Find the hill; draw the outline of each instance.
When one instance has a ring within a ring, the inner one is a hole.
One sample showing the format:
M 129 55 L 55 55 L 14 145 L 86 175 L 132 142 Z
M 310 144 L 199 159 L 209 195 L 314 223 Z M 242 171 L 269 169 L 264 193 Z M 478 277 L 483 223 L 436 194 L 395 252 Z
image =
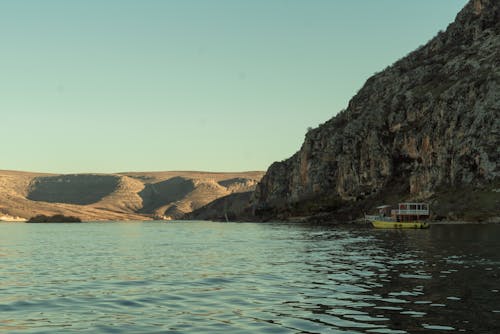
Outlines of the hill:
M 245 192 L 253 190 L 264 172 L 219 173 L 182 171 L 160 172 L 138 172 L 107 174 L 50 174 L 14 171 L 0 171 L 0 216 L 10 218 L 19 217 L 27 219 L 42 214 L 48 216 L 59 215 L 79 217 L 83 220 L 140 220 L 156 218 L 176 219 L 220 197 L 239 192 Z

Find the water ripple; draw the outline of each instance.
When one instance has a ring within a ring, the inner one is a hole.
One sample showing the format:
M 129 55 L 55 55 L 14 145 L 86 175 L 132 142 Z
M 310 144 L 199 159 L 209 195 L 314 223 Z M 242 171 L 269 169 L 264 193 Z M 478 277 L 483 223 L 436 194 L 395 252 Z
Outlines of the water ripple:
M 57 225 L 0 224 L 0 332 L 19 333 L 276 333 L 400 333 L 466 331 L 500 333 L 500 306 L 498 299 L 500 267 L 500 227 L 437 226 L 428 231 L 388 231 L 336 229 L 325 226 L 262 224 L 174 223 L 119 223 L 97 224 Z

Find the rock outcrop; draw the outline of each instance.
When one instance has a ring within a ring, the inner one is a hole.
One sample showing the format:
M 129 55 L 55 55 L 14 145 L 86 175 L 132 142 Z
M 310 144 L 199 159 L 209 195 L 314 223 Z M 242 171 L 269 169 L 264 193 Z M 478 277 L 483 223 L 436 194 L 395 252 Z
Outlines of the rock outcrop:
M 248 204 L 253 194 L 252 190 L 247 192 L 237 192 L 217 199 L 204 206 L 184 215 L 181 219 L 190 220 L 202 220 L 225 221 L 252 221 L 254 218 L 252 211 Z
M 431 201 L 438 215 L 446 215 L 452 210 L 458 219 L 468 215 L 473 208 L 460 207 L 461 203 L 450 203 L 452 194 L 462 193 L 482 200 L 474 204 L 488 206 L 475 208 L 487 216 L 500 216 L 500 193 L 496 192 L 500 185 L 500 0 L 473 0 L 468 3 L 449 27 L 426 44 L 381 72 L 371 77 L 349 103 L 346 109 L 319 127 L 309 131 L 300 150 L 289 159 L 272 165 L 257 187 L 251 201 L 258 216 L 271 218 L 323 212 L 344 212 L 343 218 L 354 218 L 381 201 L 394 201 L 406 199 L 425 199 Z

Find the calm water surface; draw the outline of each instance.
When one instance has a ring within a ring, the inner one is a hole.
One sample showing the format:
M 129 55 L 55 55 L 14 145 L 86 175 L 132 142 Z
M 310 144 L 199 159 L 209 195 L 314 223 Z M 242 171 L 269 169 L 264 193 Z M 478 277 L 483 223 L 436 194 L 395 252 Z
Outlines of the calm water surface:
M 500 225 L 472 225 L 434 226 L 429 230 L 400 231 L 340 228 L 284 224 L 244 224 L 199 222 L 147 223 L 121 223 L 58 224 L 0 223 L 0 333 L 68 333 L 75 332 L 98 333 L 436 333 L 444 332 L 500 333 Z

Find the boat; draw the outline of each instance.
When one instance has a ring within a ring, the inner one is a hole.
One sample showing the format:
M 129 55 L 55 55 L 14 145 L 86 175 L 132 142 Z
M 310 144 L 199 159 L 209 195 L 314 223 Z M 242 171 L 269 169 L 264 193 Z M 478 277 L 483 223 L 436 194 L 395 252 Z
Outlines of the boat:
M 430 227 L 429 223 L 424 221 L 402 222 L 387 221 L 381 220 L 374 220 L 376 221 L 372 221 L 372 225 L 376 228 L 383 229 L 425 229 Z
M 389 229 L 425 229 L 430 227 L 429 223 L 426 221 L 430 216 L 429 204 L 425 203 L 399 203 L 397 209 L 392 209 L 390 205 L 384 205 L 377 207 L 379 214 L 371 216 L 365 216 L 366 219 L 371 222 L 374 228 Z

